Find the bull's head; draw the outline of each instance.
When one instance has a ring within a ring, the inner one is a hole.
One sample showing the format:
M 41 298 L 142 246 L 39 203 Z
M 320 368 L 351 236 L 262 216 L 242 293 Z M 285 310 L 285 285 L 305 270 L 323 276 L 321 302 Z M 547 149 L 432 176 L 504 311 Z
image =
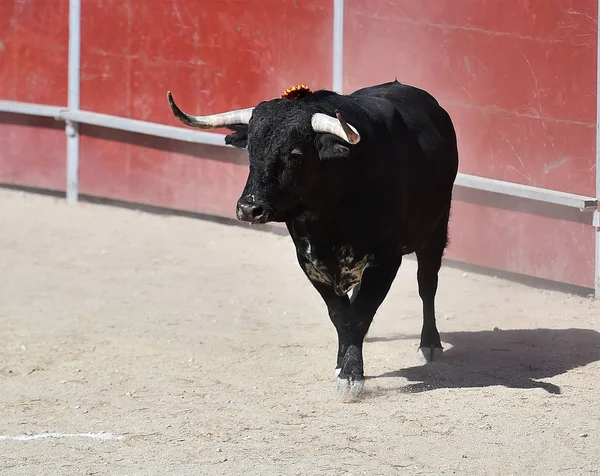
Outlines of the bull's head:
M 276 99 L 260 103 L 256 107 L 207 116 L 193 116 L 183 112 L 175 103 L 169 91 L 168 99 L 172 112 L 180 121 L 189 126 L 202 129 L 227 128 L 235 132 L 225 136 L 225 142 L 238 148 L 247 149 L 249 154 L 249 173 L 245 187 L 238 201 L 236 215 L 239 220 L 254 223 L 266 223 L 272 221 L 286 221 L 294 218 L 307 206 L 306 199 L 311 194 L 316 170 L 320 160 L 348 157 L 350 151 L 347 145 L 359 143 L 360 137 L 356 129 L 347 123 L 338 112 L 335 117 L 312 111 L 307 102 L 284 99 Z

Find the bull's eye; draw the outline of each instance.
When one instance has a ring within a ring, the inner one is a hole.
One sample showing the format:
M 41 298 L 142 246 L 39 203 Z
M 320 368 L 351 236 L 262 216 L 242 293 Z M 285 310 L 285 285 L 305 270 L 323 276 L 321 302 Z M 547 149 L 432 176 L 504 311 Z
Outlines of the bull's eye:
M 303 153 L 301 149 L 297 147 L 291 151 L 291 155 L 296 156 L 302 155 Z

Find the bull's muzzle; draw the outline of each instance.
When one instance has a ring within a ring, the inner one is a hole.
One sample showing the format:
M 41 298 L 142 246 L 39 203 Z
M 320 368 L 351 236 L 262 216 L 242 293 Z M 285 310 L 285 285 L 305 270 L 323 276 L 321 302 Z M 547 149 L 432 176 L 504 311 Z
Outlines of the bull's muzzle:
M 251 197 L 244 197 L 239 200 L 237 204 L 236 215 L 238 220 L 253 223 L 265 223 L 268 217 L 267 208 L 262 204 L 257 202 Z

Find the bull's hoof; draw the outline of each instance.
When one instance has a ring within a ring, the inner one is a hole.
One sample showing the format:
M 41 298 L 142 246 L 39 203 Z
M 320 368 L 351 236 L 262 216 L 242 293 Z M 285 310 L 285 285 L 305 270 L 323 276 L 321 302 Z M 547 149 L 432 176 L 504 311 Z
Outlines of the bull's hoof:
M 339 395 L 344 399 L 352 400 L 358 398 L 362 393 L 364 389 L 365 380 L 363 376 L 341 374 L 341 369 L 335 369 L 335 386 Z
M 443 348 L 439 347 L 435 347 L 420 347 L 418 351 L 419 359 L 422 363 L 427 363 L 436 361 L 440 359 L 443 353 Z

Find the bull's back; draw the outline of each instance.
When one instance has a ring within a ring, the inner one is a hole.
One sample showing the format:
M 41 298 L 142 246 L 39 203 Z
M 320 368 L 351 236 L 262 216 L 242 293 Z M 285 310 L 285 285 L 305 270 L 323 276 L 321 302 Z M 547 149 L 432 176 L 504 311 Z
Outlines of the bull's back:
M 436 171 L 436 175 L 450 186 L 454 181 L 458 167 L 457 138 L 451 118 L 445 110 L 431 94 L 419 88 L 394 81 L 356 90 L 351 96 L 359 97 L 364 108 L 371 109 L 371 114 L 376 114 L 381 109 L 378 105 L 383 99 L 397 114 L 397 119 L 402 123 L 397 125 L 396 131 L 390 139 L 401 142 L 400 148 L 406 151 L 410 150 L 410 160 L 422 161 L 426 170 Z
M 440 119 L 444 122 L 449 120 L 449 117 L 444 118 L 440 117 L 440 111 L 444 111 L 435 98 L 428 92 L 414 86 L 403 84 L 397 81 L 393 81 L 359 89 L 352 93 L 351 96 L 372 97 L 382 98 L 394 105 L 396 109 L 409 119 L 409 124 L 412 118 L 418 119 L 420 115 L 435 119 Z
M 394 81 L 360 89 L 350 95 L 354 96 L 373 97 L 383 99 L 391 104 L 402 118 L 405 126 L 409 132 L 416 136 L 420 145 L 426 154 L 442 154 L 449 161 L 458 163 L 456 134 L 451 118 L 445 110 L 431 94 L 419 88 Z
M 458 167 L 458 156 L 455 130 L 449 115 L 432 95 L 421 89 L 394 81 L 358 90 L 351 94 L 361 98 L 361 103 L 368 104 L 370 98 L 378 98 L 372 103 L 378 103 L 383 99 L 394 108 L 402 122 L 392 140 L 399 142 L 400 155 L 393 157 L 371 157 L 369 162 L 374 161 L 389 165 L 380 168 L 375 180 L 385 184 L 379 194 L 382 208 L 389 207 L 390 215 L 396 216 L 403 233 L 408 240 L 407 244 L 417 242 L 428 233 L 450 204 L 452 190 Z

